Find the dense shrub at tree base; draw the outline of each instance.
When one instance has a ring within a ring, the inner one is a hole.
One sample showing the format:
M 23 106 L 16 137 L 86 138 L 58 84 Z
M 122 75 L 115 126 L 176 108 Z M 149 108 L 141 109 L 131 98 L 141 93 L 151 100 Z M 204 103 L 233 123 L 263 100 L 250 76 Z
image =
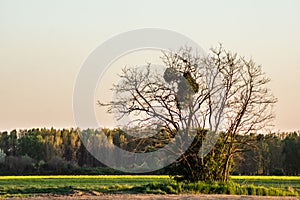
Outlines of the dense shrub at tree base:
M 175 180 L 179 181 L 184 180 L 188 180 L 193 182 L 202 181 L 223 181 L 224 171 L 222 166 L 225 165 L 227 157 L 225 156 L 228 150 L 227 146 L 223 144 L 225 136 L 221 133 L 216 143 L 209 153 L 206 156 L 200 157 L 199 153 L 201 149 L 203 141 L 207 134 L 207 130 L 203 130 L 199 129 L 191 145 L 185 153 L 173 164 L 169 168 L 168 174 L 172 175 Z M 231 156 L 229 159 L 229 163 L 233 162 Z M 230 172 L 231 168 L 227 171 Z

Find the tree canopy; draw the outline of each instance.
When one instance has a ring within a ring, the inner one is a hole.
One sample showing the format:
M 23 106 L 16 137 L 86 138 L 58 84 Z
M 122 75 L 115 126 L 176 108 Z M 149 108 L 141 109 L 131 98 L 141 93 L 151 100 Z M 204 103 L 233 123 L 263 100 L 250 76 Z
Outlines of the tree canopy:
M 108 106 L 108 112 L 115 113 L 121 119 L 127 117 L 131 118 L 125 126 L 140 127 L 159 127 L 169 133 L 169 141 L 181 134 L 180 141 L 177 145 L 178 149 L 187 144 L 191 147 L 178 158 L 175 166 L 187 172 L 183 178 L 191 181 L 206 180 L 218 180 L 227 181 L 232 167 L 232 156 L 245 148 L 245 145 L 251 146 L 252 137 L 240 137 L 240 135 L 246 136 L 270 126 L 274 116 L 273 107 L 277 100 L 273 95 L 267 85 L 270 80 L 266 76 L 260 65 L 256 65 L 252 59 L 248 59 L 226 50 L 221 45 L 217 48 L 211 49 L 208 55 L 197 54 L 196 50 L 186 47 L 181 49 L 177 52 L 164 52 L 161 58 L 166 67 L 163 72 L 152 67 L 151 62 L 144 68 L 138 67 L 124 68 L 120 77 L 121 81 L 112 88 L 116 95 L 114 99 L 107 103 L 98 102 L 102 106 Z M 211 177 L 202 174 L 213 174 Z M 187 142 L 191 137 L 193 141 Z

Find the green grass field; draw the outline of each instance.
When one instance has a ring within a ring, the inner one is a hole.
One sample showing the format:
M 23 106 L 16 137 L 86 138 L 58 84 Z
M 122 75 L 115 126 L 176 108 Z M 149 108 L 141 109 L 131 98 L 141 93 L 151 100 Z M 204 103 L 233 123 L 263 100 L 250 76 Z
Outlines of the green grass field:
M 248 184 L 246 185 L 252 184 L 258 186 L 273 187 L 280 188 L 286 190 L 294 190 L 300 193 L 300 176 L 232 176 L 233 181 L 236 183 L 242 184 Z
M 130 176 L 126 175 L 122 176 L 108 175 L 101 175 L 99 176 L 0 176 L 0 197 L 11 196 L 24 196 L 36 194 L 50 193 L 55 194 L 65 194 L 72 190 L 89 191 L 91 190 L 106 193 L 112 192 L 117 192 L 123 190 L 129 190 L 135 187 L 144 185 L 155 182 L 162 182 L 170 180 L 168 176 Z
M 171 181 L 168 176 L 153 176 L 139 175 L 135 176 L 121 175 L 103 175 L 99 176 L 0 176 L 0 197 L 15 196 L 29 196 L 31 195 L 48 193 L 55 194 L 66 194 L 71 190 L 89 191 L 91 190 L 104 193 L 113 193 L 122 191 L 130 193 L 131 192 L 139 192 L 134 189 L 136 188 L 140 188 L 147 184 L 158 183 L 167 183 Z M 232 178 L 234 182 L 244 185 L 252 184 L 258 186 L 275 187 L 290 191 L 296 191 L 300 194 L 300 177 L 278 176 L 279 177 L 271 176 L 233 176 Z

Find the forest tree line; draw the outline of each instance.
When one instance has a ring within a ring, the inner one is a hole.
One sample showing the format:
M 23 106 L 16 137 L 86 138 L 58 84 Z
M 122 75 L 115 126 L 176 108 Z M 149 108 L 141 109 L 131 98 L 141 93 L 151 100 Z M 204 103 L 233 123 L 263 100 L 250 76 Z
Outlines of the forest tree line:
M 123 173 L 110 169 L 96 159 L 89 153 L 79 137 L 79 129 L 52 129 L 40 128 L 25 130 L 13 130 L 9 132 L 0 132 L 0 174 L 4 175 L 35 174 L 104 174 Z M 234 156 L 234 167 L 231 173 L 241 175 L 300 175 L 300 131 L 297 132 L 290 132 L 262 134 L 253 134 L 239 137 L 251 137 L 253 141 L 250 145 L 245 144 L 241 151 Z M 163 139 L 164 135 L 161 131 L 150 139 L 136 139 L 135 137 L 128 135 L 123 131 L 119 129 L 104 129 L 100 130 L 89 129 L 81 131 L 81 135 L 95 135 L 100 141 L 102 137 L 107 137 L 110 144 L 104 144 L 102 145 L 118 146 L 126 150 L 133 149 L 140 152 L 152 151 L 162 147 L 167 143 L 167 139 Z M 153 173 L 165 173 L 168 167 L 166 168 Z M 114 158 L 117 163 L 119 158 Z

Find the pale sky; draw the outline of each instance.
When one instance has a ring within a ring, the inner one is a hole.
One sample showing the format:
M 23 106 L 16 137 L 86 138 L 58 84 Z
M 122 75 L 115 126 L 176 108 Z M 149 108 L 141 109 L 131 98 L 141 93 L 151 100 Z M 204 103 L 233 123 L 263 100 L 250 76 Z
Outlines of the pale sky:
M 92 51 L 103 42 L 120 33 L 136 29 L 149 27 L 167 29 L 186 35 L 202 46 L 207 51 L 221 42 L 225 48 L 254 59 L 256 63 L 262 65 L 264 70 L 271 79 L 270 88 L 279 101 L 276 107 L 276 117 L 274 130 L 288 131 L 300 129 L 300 83 L 299 79 L 300 71 L 300 1 L 284 0 L 280 1 L 270 0 L 244 0 L 202 1 L 198 0 L 182 1 L 166 0 L 162 1 L 154 0 L 150 1 L 138 0 L 119 1 L 113 0 L 108 1 L 42 0 L 0 0 L 0 130 L 7 130 L 38 127 L 44 127 L 69 128 L 74 126 L 72 107 L 72 93 L 77 74 L 82 64 Z M 119 62 L 123 66 L 137 62 L 124 59 L 124 64 Z M 145 54 L 141 61 L 150 61 L 154 58 L 147 58 Z

